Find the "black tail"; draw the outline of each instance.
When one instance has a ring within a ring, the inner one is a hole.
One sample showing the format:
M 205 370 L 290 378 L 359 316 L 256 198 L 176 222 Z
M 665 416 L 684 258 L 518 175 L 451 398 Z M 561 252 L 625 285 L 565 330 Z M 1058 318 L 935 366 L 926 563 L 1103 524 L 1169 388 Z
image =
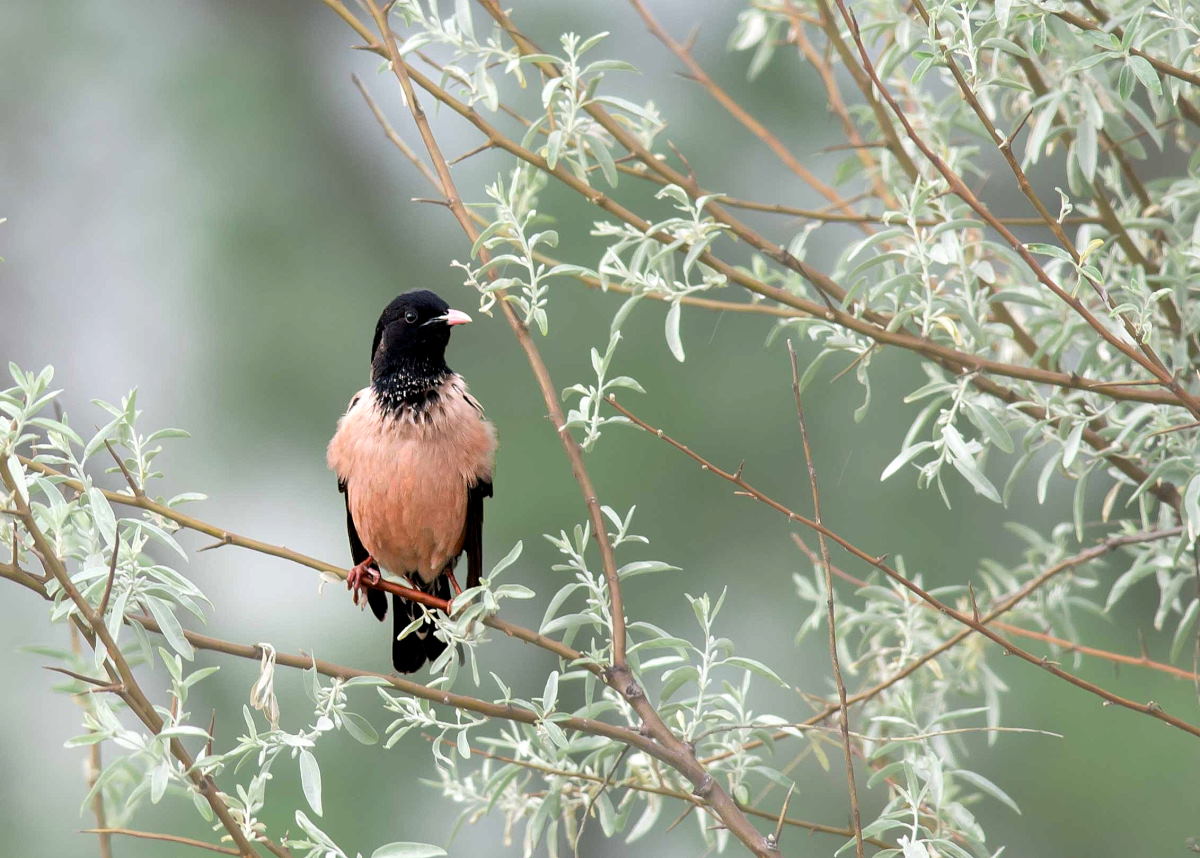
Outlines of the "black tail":
M 393 623 L 392 661 L 395 670 L 401 673 L 412 673 L 419 669 L 427 660 L 431 662 L 438 658 L 448 645 L 434 635 L 434 624 L 426 622 L 401 640 L 399 636 L 416 617 L 420 616 L 422 608 L 402 596 L 392 595 Z M 448 578 L 442 574 L 431 584 L 426 585 L 415 575 L 413 579 L 423 591 L 442 599 L 448 600 L 452 597 Z

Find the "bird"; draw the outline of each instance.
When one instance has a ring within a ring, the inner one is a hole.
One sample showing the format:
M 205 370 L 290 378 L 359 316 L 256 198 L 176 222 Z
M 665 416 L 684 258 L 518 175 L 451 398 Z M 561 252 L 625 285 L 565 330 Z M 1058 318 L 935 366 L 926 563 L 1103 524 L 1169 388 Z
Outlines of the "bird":
M 492 479 L 497 441 L 495 429 L 462 377 L 446 364 L 445 354 L 452 328 L 472 321 L 466 313 L 453 309 L 432 290 L 413 290 L 400 295 L 388 304 L 378 319 L 371 348 L 370 385 L 355 393 L 327 448 L 327 464 L 335 474 L 345 503 L 350 552 L 354 565 L 346 579 L 356 605 L 365 591 L 366 603 L 381 622 L 388 613 L 387 594 L 370 586 L 381 581 L 381 570 L 407 578 L 412 587 L 448 601 L 460 590 L 453 569 L 463 551 L 467 556 L 467 588 L 479 585 L 482 574 L 483 501 L 493 495 Z M 434 635 L 428 621 L 406 636 L 399 636 L 424 610 L 399 594 L 392 594 L 392 665 L 399 673 L 410 673 L 440 656 L 448 644 Z

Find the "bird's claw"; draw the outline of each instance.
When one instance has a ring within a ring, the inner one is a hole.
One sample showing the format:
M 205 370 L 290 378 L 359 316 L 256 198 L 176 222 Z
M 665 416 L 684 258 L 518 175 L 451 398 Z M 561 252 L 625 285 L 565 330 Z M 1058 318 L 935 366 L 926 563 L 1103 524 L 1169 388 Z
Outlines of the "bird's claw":
M 346 576 L 346 587 L 352 591 L 352 598 L 355 605 L 359 604 L 360 595 L 365 595 L 365 590 L 380 583 L 381 575 L 374 566 L 374 560 L 370 557 L 353 567 Z

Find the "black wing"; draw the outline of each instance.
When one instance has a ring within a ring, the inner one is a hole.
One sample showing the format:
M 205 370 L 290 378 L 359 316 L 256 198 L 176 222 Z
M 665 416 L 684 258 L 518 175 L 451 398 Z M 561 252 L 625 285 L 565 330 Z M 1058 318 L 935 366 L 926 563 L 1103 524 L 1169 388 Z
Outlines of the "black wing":
M 353 564 L 357 565 L 363 562 L 369 557 L 369 553 L 360 540 L 350 510 L 346 480 L 338 480 L 338 487 L 345 499 L 347 529 Z M 385 619 L 388 610 L 386 594 L 382 591 L 371 588 L 367 590 L 366 595 L 369 606 L 376 617 L 381 621 Z
M 468 563 L 467 588 L 479 585 L 482 573 L 483 563 L 482 549 L 483 507 L 484 498 L 493 497 L 493 485 L 491 481 L 481 479 L 468 489 L 467 508 L 464 545 Z

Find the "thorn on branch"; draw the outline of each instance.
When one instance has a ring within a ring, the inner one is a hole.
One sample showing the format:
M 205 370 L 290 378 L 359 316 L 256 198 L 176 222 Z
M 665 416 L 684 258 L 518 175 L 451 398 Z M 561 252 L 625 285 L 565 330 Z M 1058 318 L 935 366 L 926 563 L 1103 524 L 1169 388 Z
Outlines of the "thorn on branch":
M 679 816 L 665 829 L 664 833 L 669 833 L 686 819 L 695 809 L 697 805 L 693 803 L 689 803 Z M 1199 849 L 1195 851 L 1200 851 Z
M 202 547 L 198 549 L 198 552 L 204 552 L 232 544 L 232 538 L 230 534 L 226 532 L 224 532 L 219 540 L 211 544 Z
M 46 665 L 42 668 L 50 671 L 60 673 L 77 680 L 94 686 L 99 690 L 111 690 L 112 683 L 109 680 L 92 677 L 62 667 Z
M 795 783 L 791 782 L 781 808 L 775 831 L 765 838 L 768 849 L 774 851 L 778 849 L 782 830 L 791 799 L 795 788 Z
M 112 444 L 106 438 L 104 444 L 110 454 L 118 466 L 134 496 L 140 499 L 145 497 L 144 492 L 134 479 L 124 462 L 118 454 Z
M 212 752 L 215 735 L 215 731 L 217 716 L 215 707 L 212 711 L 207 732 L 209 737 L 204 747 L 204 756 L 211 756 Z
M 1005 139 L 1001 142 L 1000 147 L 1003 150 L 1011 150 L 1011 145 L 1026 123 L 1032 114 L 1034 108 L 1031 107 L 1023 116 L 1016 126 Z
M 98 609 L 98 617 L 103 620 L 108 606 L 114 582 L 120 545 L 120 538 L 119 534 L 115 534 L 113 551 L 109 567 L 104 590 L 102 596 Z
M 487 150 L 493 146 L 493 142 L 489 140 L 465 153 L 457 157 L 452 159 L 448 162 L 448 166 L 453 166 L 466 160 L 475 155 Z

